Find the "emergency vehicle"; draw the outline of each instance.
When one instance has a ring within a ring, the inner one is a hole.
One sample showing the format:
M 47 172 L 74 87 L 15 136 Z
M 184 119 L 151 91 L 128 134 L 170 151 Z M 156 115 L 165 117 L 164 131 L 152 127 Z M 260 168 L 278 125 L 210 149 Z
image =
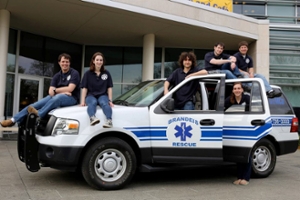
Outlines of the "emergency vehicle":
M 49 113 L 49 118 L 40 120 L 33 114 L 29 114 L 27 118 L 19 127 L 18 150 L 20 160 L 24 162 L 29 171 L 36 172 L 42 167 L 49 167 L 62 170 L 77 171 L 81 173 L 88 184 L 97 189 L 119 189 L 128 184 L 137 170 L 146 172 L 178 166 L 204 165 L 244 162 L 252 161 L 252 175 L 258 177 L 268 177 L 274 170 L 277 156 L 295 152 L 298 146 L 299 137 L 298 132 L 298 121 L 291 106 L 283 93 L 280 97 L 271 98 L 267 97 L 262 79 L 243 79 L 225 80 L 225 75 L 215 74 L 191 77 L 171 88 L 169 94 L 163 95 L 164 80 L 153 80 L 142 82 L 114 100 L 112 128 L 103 128 L 105 117 L 100 107 L 95 115 L 102 122 L 91 127 L 87 113 L 87 107 L 75 106 L 56 109 Z M 195 98 L 195 110 L 175 110 L 173 94 L 183 85 L 196 80 L 200 83 Z M 250 105 L 235 105 L 224 111 L 224 100 L 230 95 L 234 82 L 240 82 L 251 86 L 250 91 L 245 91 L 245 95 L 250 95 Z M 280 90 L 280 87 L 272 86 L 274 90 Z

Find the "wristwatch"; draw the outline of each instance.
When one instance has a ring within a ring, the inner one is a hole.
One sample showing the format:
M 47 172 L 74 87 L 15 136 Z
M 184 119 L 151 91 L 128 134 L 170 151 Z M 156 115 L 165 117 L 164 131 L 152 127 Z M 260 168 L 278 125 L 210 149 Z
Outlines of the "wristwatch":
M 53 89 L 54 94 L 56 94 L 56 89 L 57 88 Z

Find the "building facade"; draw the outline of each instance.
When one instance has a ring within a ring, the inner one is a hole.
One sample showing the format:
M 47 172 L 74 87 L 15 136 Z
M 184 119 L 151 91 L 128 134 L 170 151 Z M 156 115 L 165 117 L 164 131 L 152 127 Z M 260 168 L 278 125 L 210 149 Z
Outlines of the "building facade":
M 257 72 L 269 77 L 269 20 L 257 19 L 200 4 L 187 0 L 153 0 L 149 1 L 139 0 L 72 0 L 51 1 L 29 0 L 25 1 L 13 0 L 0 1 L 0 77 L 0 87 L 4 94 L 0 96 L 0 118 L 8 118 L 12 116 L 25 106 L 47 95 L 48 89 L 52 76 L 60 70 L 57 59 L 59 54 L 65 52 L 72 56 L 71 66 L 79 71 L 82 75 L 89 67 L 89 63 L 93 53 L 101 51 L 107 60 L 106 68 L 111 72 L 114 81 L 113 96 L 115 97 L 129 89 L 143 80 L 166 77 L 177 67 L 176 62 L 181 51 L 194 51 L 197 56 L 199 67 L 203 67 L 204 53 L 213 50 L 213 45 L 217 42 L 222 41 L 226 44 L 225 52 L 234 54 L 237 50 L 237 44 L 242 40 L 248 41 L 250 45 L 250 53 L 254 60 Z
M 280 85 L 294 107 L 300 107 L 299 97 L 300 95 L 300 32 L 300 0 L 245 0 L 241 1 L 233 0 L 233 12 L 259 19 L 266 19 L 270 21 L 270 32 L 269 30 L 270 38 L 270 68 L 269 76 L 271 84 Z

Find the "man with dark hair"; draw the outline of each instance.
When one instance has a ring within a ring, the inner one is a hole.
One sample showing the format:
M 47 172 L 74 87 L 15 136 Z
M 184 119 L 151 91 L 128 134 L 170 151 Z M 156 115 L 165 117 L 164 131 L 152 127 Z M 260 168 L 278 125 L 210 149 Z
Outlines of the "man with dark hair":
M 196 72 L 197 72 L 197 75 L 206 75 L 208 71 L 196 68 L 196 55 L 192 52 L 182 52 L 180 56 L 179 57 L 178 63 L 180 66 L 180 68 L 176 69 L 167 79 L 164 84 L 164 94 L 168 94 L 170 85 L 176 86 L 177 85 L 192 74 Z M 176 91 L 174 96 L 175 102 L 175 108 L 181 110 L 194 110 L 193 96 L 194 96 L 196 92 L 199 85 L 197 80 L 192 80 L 186 84 Z
M 237 67 L 235 66 L 236 58 L 233 56 L 223 53 L 223 51 L 225 47 L 224 43 L 220 42 L 219 42 L 214 45 L 214 51 L 206 53 L 204 58 L 205 62 L 205 68 L 208 72 L 209 74 L 214 73 L 225 73 L 227 79 L 234 79 L 242 77 L 242 75 L 239 71 Z
M 74 105 L 79 102 L 80 94 L 80 90 L 79 86 L 80 82 L 80 76 L 77 70 L 70 67 L 71 56 L 65 53 L 59 55 L 58 60 L 61 70 L 53 76 L 50 86 L 48 91 L 49 95 L 38 101 L 26 107 L 10 119 L 1 121 L 1 127 L 9 127 L 13 126 L 16 122 L 21 123 L 24 118 L 30 113 L 34 113 L 41 118 L 45 117 L 50 110 L 60 107 L 64 107 Z
M 263 80 L 267 93 L 268 97 L 271 98 L 282 95 L 281 94 L 281 92 L 273 90 L 268 82 L 264 76 L 260 74 L 255 74 L 254 72 L 253 65 L 253 61 L 251 57 L 247 54 L 248 50 L 248 43 L 245 41 L 241 41 L 238 45 L 239 50 L 240 51 L 233 55 L 236 57 L 236 65 L 239 69 L 239 70 L 243 75 L 244 78 L 259 78 Z

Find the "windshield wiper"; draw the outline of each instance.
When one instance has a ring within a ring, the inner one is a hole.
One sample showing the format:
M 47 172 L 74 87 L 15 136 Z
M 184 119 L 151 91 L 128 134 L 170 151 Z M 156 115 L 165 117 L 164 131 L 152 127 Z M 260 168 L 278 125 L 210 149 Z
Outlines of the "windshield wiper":
M 127 101 L 119 99 L 120 100 L 116 100 L 112 102 L 115 104 L 128 106 L 129 104 Z

